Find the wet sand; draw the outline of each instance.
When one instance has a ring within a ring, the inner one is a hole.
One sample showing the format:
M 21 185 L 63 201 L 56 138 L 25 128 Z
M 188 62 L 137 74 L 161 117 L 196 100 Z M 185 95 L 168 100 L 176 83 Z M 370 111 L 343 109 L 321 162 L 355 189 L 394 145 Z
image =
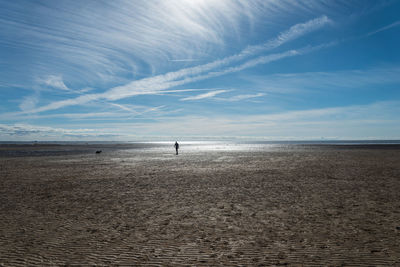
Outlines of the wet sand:
M 6 153 L 16 148 L 3 146 L 0 162 L 0 266 L 48 265 L 203 266 L 269 266 L 273 265 L 308 266 L 400 266 L 400 146 L 341 146 L 301 147 L 263 151 L 186 151 L 182 148 L 178 157 L 172 147 L 170 152 L 144 149 L 122 150 L 106 147 L 101 154 L 95 154 L 96 146 L 72 147 L 68 152 L 62 153 L 65 148 L 48 145 L 44 154 L 36 153 L 38 148 L 20 146 L 21 154 Z M 49 151 L 61 151 L 54 154 L 46 154 Z M 29 149 L 34 152 L 26 154 Z

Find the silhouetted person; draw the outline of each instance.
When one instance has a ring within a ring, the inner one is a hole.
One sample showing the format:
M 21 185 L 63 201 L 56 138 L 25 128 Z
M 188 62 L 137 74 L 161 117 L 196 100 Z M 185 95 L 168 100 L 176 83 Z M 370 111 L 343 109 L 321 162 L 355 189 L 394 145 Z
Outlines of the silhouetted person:
M 178 155 L 178 153 L 179 145 L 177 141 L 176 141 L 174 145 L 174 146 L 176 150 L 176 155 Z

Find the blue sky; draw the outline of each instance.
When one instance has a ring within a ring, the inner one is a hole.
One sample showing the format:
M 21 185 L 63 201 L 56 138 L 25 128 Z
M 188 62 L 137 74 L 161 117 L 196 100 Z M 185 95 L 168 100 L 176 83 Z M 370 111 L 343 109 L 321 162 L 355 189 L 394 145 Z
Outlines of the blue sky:
M 280 0 L 246 1 L 208 0 L 144 1 L 10 1 L 0 0 L 0 141 L 45 140 L 113 140 L 117 141 L 222 138 L 281 140 L 356 139 L 400 139 L 400 1 L 284 1 Z

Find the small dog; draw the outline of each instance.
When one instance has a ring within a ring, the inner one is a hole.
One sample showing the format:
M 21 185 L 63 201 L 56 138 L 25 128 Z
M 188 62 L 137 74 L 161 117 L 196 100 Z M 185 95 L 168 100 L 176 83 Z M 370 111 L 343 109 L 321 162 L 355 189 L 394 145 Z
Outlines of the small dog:
M 103 151 L 102 150 L 98 150 L 94 153 L 99 154 Z

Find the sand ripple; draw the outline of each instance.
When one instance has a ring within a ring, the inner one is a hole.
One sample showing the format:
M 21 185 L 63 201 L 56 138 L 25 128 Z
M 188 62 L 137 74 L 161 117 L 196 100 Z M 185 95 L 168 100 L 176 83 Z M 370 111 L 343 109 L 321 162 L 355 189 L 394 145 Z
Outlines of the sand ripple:
M 122 266 L 302 266 L 400 266 L 400 150 L 359 149 L 343 150 L 328 149 L 315 151 L 259 152 L 220 152 L 160 157 L 155 153 L 134 154 L 130 156 L 104 153 L 101 157 L 92 155 L 4 158 L 0 158 L 0 266 L 107 265 Z

